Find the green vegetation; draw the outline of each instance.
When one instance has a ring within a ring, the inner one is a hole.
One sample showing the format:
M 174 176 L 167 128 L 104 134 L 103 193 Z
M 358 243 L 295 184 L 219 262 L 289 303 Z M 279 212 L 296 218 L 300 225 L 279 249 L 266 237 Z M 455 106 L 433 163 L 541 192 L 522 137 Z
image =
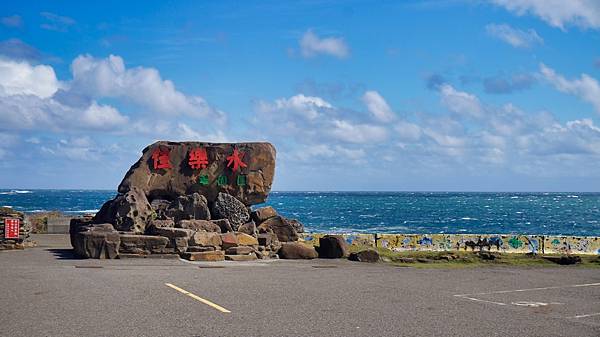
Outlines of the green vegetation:
M 448 251 L 444 252 L 424 251 L 409 251 L 397 252 L 384 248 L 376 248 L 383 261 L 402 267 L 429 268 L 463 268 L 489 266 L 516 266 L 539 267 L 555 267 L 560 265 L 549 260 L 553 258 L 557 259 L 561 258 L 561 255 L 546 254 L 542 256 L 541 255 L 510 253 L 460 251 Z M 585 267 L 600 268 L 600 256 L 594 255 L 578 255 L 582 260 L 574 266 L 581 267 Z M 349 246 L 351 252 L 358 251 L 365 249 L 374 249 L 371 247 Z

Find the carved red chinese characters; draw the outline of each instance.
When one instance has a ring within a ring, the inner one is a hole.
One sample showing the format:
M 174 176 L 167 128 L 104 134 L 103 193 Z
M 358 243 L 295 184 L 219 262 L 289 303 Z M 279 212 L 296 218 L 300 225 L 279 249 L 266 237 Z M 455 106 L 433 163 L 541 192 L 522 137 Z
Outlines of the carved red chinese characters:
M 208 159 L 207 152 L 205 148 L 195 148 L 189 151 L 189 158 L 188 162 L 189 166 L 193 169 L 205 169 L 208 165 Z
M 170 161 L 169 158 L 169 148 L 164 148 L 158 147 L 153 151 L 152 156 L 154 169 L 170 169 L 171 167 Z
M 227 167 L 231 167 L 233 172 L 236 172 L 238 169 L 247 167 L 247 164 L 243 162 L 243 158 L 245 153 L 241 152 L 236 148 L 234 148 L 234 151 L 232 155 L 227 157 L 226 159 L 228 160 Z

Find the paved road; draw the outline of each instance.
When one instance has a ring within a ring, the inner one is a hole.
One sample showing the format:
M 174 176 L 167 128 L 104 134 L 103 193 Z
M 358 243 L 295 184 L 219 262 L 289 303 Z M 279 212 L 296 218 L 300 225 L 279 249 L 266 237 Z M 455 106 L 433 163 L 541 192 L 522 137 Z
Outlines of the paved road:
M 212 264 L 190 263 L 175 259 L 79 260 L 70 256 L 66 235 L 37 236 L 41 246 L 26 251 L 0 252 L 0 335 L 5 336 L 516 336 L 600 336 L 600 270 L 568 267 L 546 268 L 494 268 L 426 270 L 378 264 L 374 265 L 338 260 L 284 261 L 242 263 L 228 262 Z M 209 304 L 214 304 L 230 312 L 226 314 Z

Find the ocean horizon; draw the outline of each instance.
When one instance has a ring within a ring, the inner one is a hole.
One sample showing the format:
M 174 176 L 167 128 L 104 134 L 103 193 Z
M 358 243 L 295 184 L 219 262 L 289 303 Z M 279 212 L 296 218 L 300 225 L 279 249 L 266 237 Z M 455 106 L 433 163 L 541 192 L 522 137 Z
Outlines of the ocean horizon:
M 309 232 L 358 233 L 471 234 L 516 234 L 600 236 L 600 192 L 502 192 L 406 191 L 272 191 L 267 202 L 253 207 L 274 206 L 284 216 L 299 219 Z M 93 189 L 0 189 L 0 206 L 5 206 L 29 213 L 56 211 L 71 215 L 97 212 L 104 202 L 112 198 L 117 194 L 115 190 Z

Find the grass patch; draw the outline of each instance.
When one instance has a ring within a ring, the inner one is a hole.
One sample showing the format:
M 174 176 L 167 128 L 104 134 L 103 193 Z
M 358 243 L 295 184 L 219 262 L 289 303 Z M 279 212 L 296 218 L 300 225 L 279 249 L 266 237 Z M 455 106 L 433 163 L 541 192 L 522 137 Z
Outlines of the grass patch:
M 430 251 L 406 251 L 398 252 L 383 248 L 379 248 L 355 246 L 349 246 L 350 253 L 366 249 L 376 249 L 385 262 L 399 266 L 421 268 L 463 268 L 489 266 L 512 266 L 535 267 L 556 267 L 560 265 L 545 258 L 543 256 L 549 256 L 560 257 L 561 255 L 546 254 L 542 256 L 530 254 L 509 253 L 460 251 L 444 251 L 440 252 Z M 579 255 L 581 262 L 573 266 L 577 267 L 596 268 L 600 268 L 600 256 L 596 255 Z

